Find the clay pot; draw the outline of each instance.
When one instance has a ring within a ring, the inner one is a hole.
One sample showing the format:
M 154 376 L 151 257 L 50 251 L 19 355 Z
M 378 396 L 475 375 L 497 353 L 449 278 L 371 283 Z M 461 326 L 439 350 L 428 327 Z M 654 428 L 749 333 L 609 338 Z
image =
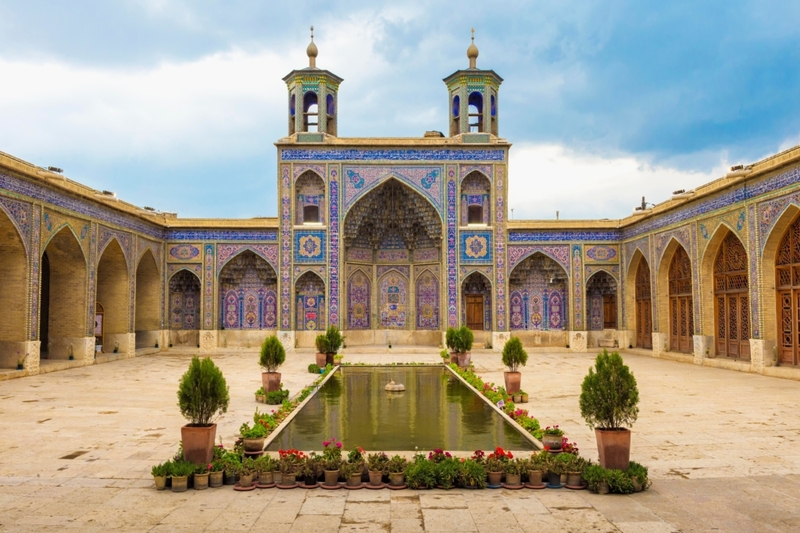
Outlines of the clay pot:
M 294 485 L 296 482 L 296 474 L 293 473 L 291 474 L 284 473 L 282 476 L 282 485 L 286 486 L 287 485 Z
M 615 469 L 627 471 L 630 463 L 630 449 L 631 431 L 627 429 L 617 429 L 611 430 L 595 429 L 598 451 L 600 465 L 604 468 L 609 469 Z
M 206 465 L 212 463 L 217 424 L 212 424 L 206 427 L 185 425 L 181 428 L 182 444 L 184 459 L 199 465 Z
M 458 354 L 454 352 L 453 351 L 450 355 L 450 363 L 457 364 L 458 364 Z
M 339 473 L 339 469 L 335 470 L 324 470 L 324 484 L 327 486 L 334 486 L 338 483 Z
M 185 492 L 188 487 L 188 476 L 174 476 L 171 478 L 172 484 L 172 492 Z
M 204 474 L 194 474 L 193 478 L 194 490 L 204 490 L 208 488 L 209 484 L 209 472 Z
M 326 365 L 329 364 L 333 365 L 335 364 L 334 357 L 337 354 L 333 353 L 327 353 L 326 356 Z
M 281 472 L 276 470 L 272 472 L 272 478 L 274 483 L 279 484 L 283 484 L 283 476 Z
M 520 392 L 521 378 L 521 372 L 511 372 L 505 371 L 504 376 L 505 386 L 507 393 L 512 394 Z
M 606 481 L 601 481 L 599 484 L 597 492 L 599 494 L 608 494 L 610 491 L 610 487 Z
M 540 486 L 542 483 L 542 471 L 538 470 L 529 470 L 528 472 L 529 480 L 529 484 L 535 486 Z
M 381 485 L 382 481 L 383 473 L 380 471 L 369 471 L 369 483 L 373 486 L 377 486 Z
M 249 438 L 243 439 L 244 448 L 246 452 L 259 452 L 263 450 L 265 440 L 264 436 L 260 438 Z
M 361 485 L 362 480 L 361 479 L 361 473 L 357 473 L 349 476 L 347 480 L 347 485 L 352 487 Z
M 392 486 L 402 486 L 404 483 L 404 475 L 406 474 L 402 473 L 389 473 L 389 484 Z
M 252 486 L 253 482 L 253 474 L 242 474 L 239 480 L 239 485 L 244 488 L 246 488 Z
M 233 485 L 237 482 L 237 477 L 235 473 L 230 473 L 226 471 L 224 474 L 223 479 L 223 484 L 226 485 Z
M 155 484 L 157 490 L 162 491 L 160 490 L 165 490 L 166 486 L 166 476 L 154 476 L 154 480 Z
M 521 475 L 519 474 L 514 474 L 506 473 L 506 484 L 510 486 L 517 486 L 521 485 Z
M 467 368 L 471 362 L 471 352 L 463 352 L 457 354 L 458 359 L 457 363 L 460 368 Z
M 562 436 L 556 435 L 543 435 L 542 440 L 543 445 L 546 446 L 549 450 L 554 451 L 561 450 L 562 444 Z
M 325 367 L 327 363 L 327 355 L 324 353 L 317 352 L 315 356 L 315 364 L 321 368 L 325 368 Z
M 275 481 L 274 480 L 273 472 L 260 472 L 259 475 L 259 484 L 263 484 L 266 485 L 271 484 Z
M 222 486 L 223 482 L 224 472 L 220 471 L 215 472 L 210 472 L 209 481 L 209 486 L 213 488 L 217 488 Z
M 549 473 L 548 474 L 548 484 L 552 486 L 557 486 L 561 485 L 561 475 L 557 473 L 553 473 L 551 472 Z
M 488 472 L 488 484 L 492 486 L 496 486 L 501 485 L 502 481 L 502 477 L 503 473 L 501 472 Z
M 262 372 L 262 385 L 265 392 L 271 392 L 275 391 L 280 390 L 281 377 L 281 373 L 277 372 Z
M 568 472 L 567 477 L 566 484 L 572 487 L 577 487 L 581 485 L 582 481 L 580 472 Z

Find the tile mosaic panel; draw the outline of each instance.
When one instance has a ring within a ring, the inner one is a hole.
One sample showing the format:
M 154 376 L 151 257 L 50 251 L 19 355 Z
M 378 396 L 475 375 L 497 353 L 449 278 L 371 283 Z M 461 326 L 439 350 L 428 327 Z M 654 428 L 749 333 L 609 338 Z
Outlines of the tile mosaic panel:
M 439 279 L 430 270 L 426 269 L 416 278 L 416 330 L 439 330 Z
M 437 166 L 346 166 L 342 169 L 344 180 L 344 201 L 345 211 L 361 197 L 390 177 L 397 179 L 421 194 L 430 201 L 439 212 L 442 206 L 442 168 Z
M 376 270 L 377 276 L 380 278 L 386 273 L 390 271 L 395 270 L 399 272 L 407 278 L 410 277 L 410 266 L 406 265 L 377 265 Z
M 282 162 L 293 161 L 431 161 L 505 161 L 505 150 L 499 149 L 471 149 L 467 148 L 457 149 L 350 149 L 328 148 L 302 149 L 288 149 L 284 148 L 279 150 Z
M 217 244 L 216 254 L 217 258 L 216 265 L 216 273 L 218 274 L 225 264 L 231 259 L 242 252 L 248 250 L 267 261 L 277 275 L 278 269 L 278 244 L 252 244 L 248 245 L 242 244 Z
M 582 268 L 582 256 L 581 245 L 572 245 L 572 279 L 573 289 L 574 315 L 574 329 L 578 331 L 583 330 L 583 303 L 582 299 L 583 291 Z
M 649 235 L 635 240 L 624 243 L 623 246 L 625 257 L 626 270 L 630 268 L 630 262 L 636 250 L 640 251 L 649 264 L 651 264 L 649 250 Z
M 329 175 L 330 211 L 329 215 L 330 225 L 330 244 L 329 303 L 330 311 L 329 315 L 330 325 L 340 326 L 339 311 L 339 307 L 340 295 L 339 291 L 340 247 L 340 238 L 339 231 L 340 217 L 339 208 L 340 196 L 339 165 L 331 165 Z
M 388 329 L 402 329 L 406 328 L 408 292 L 408 280 L 396 270 L 391 270 L 381 277 L 378 284 L 379 288 L 379 315 L 381 328 Z
M 556 261 L 568 272 L 570 268 L 569 245 L 530 245 L 528 246 L 509 246 L 508 250 L 509 260 L 509 269 L 510 271 L 523 260 L 537 252 L 540 252 Z
M 800 192 L 795 192 L 765 201 L 758 204 L 758 228 L 761 245 L 760 252 L 763 252 L 763 247 L 766 242 L 771 231 L 775 224 L 780 218 L 788 206 L 793 205 L 800 207 Z
M 161 272 L 162 256 L 162 246 L 158 243 L 141 237 L 137 237 L 137 265 L 148 248 L 151 252 L 155 260 L 158 271 Z
M 326 259 L 327 236 L 325 230 L 296 230 L 294 234 L 294 263 L 324 263 Z
M 464 264 L 479 263 L 492 263 L 492 231 L 470 231 L 462 230 L 460 233 L 460 262 Z
M 167 275 L 168 279 L 178 272 L 182 270 L 186 270 L 196 275 L 200 280 L 203 275 L 203 264 L 193 263 L 182 264 L 178 263 L 172 263 L 167 265 Z
M 292 256 L 291 252 L 292 244 L 291 189 L 289 165 L 281 165 L 281 173 L 280 192 L 281 196 L 280 213 L 281 249 L 280 258 L 281 262 L 280 273 L 280 284 L 281 329 L 289 330 L 291 326 L 291 268 Z
M 496 284 L 495 288 L 497 312 L 497 322 L 496 326 L 498 331 L 507 331 L 506 320 L 506 231 L 506 210 L 505 199 L 507 195 L 505 182 L 506 174 L 506 166 L 497 164 L 495 175 L 496 200 L 495 213 L 495 238 L 496 246 L 495 255 L 497 268 L 496 273 Z
M 514 243 L 537 242 L 563 242 L 578 241 L 583 242 L 587 241 L 592 242 L 615 241 L 621 240 L 622 234 L 617 230 L 521 230 L 509 231 L 508 241 Z
M 170 241 L 260 241 L 273 242 L 278 240 L 277 231 L 273 230 L 204 230 L 194 229 L 192 230 L 168 230 L 164 236 L 165 240 Z
M 259 286 L 248 286 L 244 285 L 237 289 L 229 289 L 221 293 L 221 318 L 224 329 L 232 330 L 275 329 L 277 325 L 277 296 L 274 288 Z
M 370 277 L 361 270 L 356 270 L 349 278 L 347 287 L 348 303 L 348 329 L 370 329 L 371 289 Z
M 214 258 L 215 254 L 215 248 L 213 244 L 205 244 L 205 255 L 204 264 L 205 274 L 203 282 L 204 300 L 204 325 L 203 329 L 214 329 L 213 315 L 214 307 L 214 290 L 215 262 Z
M 169 293 L 169 316 L 168 325 L 170 329 L 181 330 L 195 330 L 200 329 L 200 318 L 202 293 L 201 288 L 202 264 L 171 264 L 167 266 L 170 273 L 170 278 L 168 283 Z
M 459 181 L 463 180 L 467 175 L 474 171 L 482 172 L 487 178 L 491 179 L 493 175 L 492 169 L 492 165 L 460 165 L 459 170 Z
M 202 245 L 200 244 L 171 244 L 168 246 L 167 259 L 168 262 L 191 262 L 196 261 L 202 263 L 201 249 Z
M 17 229 L 27 254 L 29 251 L 32 228 L 31 220 L 32 216 L 32 205 L 31 203 L 14 200 L 8 197 L 0 196 L 0 207 L 9 217 L 13 224 Z
M 31 288 L 30 292 L 31 298 L 29 340 L 38 340 L 39 334 L 39 309 L 41 297 L 39 292 L 40 282 L 40 265 L 41 253 L 40 249 L 41 243 L 40 231 L 38 231 L 41 222 L 42 212 L 41 206 L 33 206 L 31 214 L 32 228 L 36 228 L 32 233 L 31 237 L 30 258 L 30 276 L 29 283 Z
M 380 262 L 405 262 L 409 261 L 409 254 L 408 250 L 402 249 L 393 249 L 389 250 L 378 250 L 377 255 L 377 260 Z
M 368 262 L 372 262 L 373 257 L 373 253 L 371 249 L 361 248 L 351 248 L 347 250 L 347 260 L 351 261 Z
M 448 327 L 458 327 L 457 303 L 458 293 L 456 255 L 456 188 L 456 166 L 448 165 L 446 170 L 447 174 L 447 275 Z
M 326 176 L 325 165 L 305 164 L 294 164 L 293 167 L 293 179 L 295 180 L 303 173 L 310 170 L 316 174 L 324 180 L 325 176 Z
M 585 262 L 589 263 L 598 262 L 610 263 L 615 262 L 619 262 L 619 249 L 617 245 L 587 245 L 585 248 Z
M 762 339 L 760 333 L 762 324 L 760 320 L 759 299 L 759 287 L 762 280 L 759 276 L 759 270 L 758 266 L 762 254 L 757 252 L 760 250 L 764 252 L 758 242 L 760 237 L 762 241 L 766 239 L 766 234 L 760 235 L 757 232 L 755 227 L 759 219 L 757 215 L 757 206 L 752 204 L 748 208 L 748 249 L 749 271 L 749 292 L 751 312 L 750 320 L 751 324 L 751 336 L 755 339 Z
M 327 328 L 326 323 L 325 285 L 321 278 L 315 275 L 309 273 L 300 278 L 296 284 L 295 308 L 296 316 L 295 326 L 297 330 L 306 331 L 324 330 Z
M 746 241 L 747 237 L 746 212 L 744 209 L 734 211 L 715 217 L 698 221 L 698 244 L 699 256 L 703 255 L 708 244 L 721 225 L 725 226 L 733 232 L 738 235 L 741 240 Z
M 416 262 L 431 262 L 439 260 L 439 250 L 435 248 L 431 248 L 429 249 L 415 249 L 413 252 L 413 260 Z

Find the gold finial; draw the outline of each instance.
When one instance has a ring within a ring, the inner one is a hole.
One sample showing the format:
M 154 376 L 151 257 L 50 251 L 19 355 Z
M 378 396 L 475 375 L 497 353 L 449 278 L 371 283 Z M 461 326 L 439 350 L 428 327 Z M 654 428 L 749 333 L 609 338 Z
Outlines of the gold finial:
M 307 54 L 309 58 L 309 68 L 316 68 L 316 58 L 318 54 L 318 50 L 313 40 L 314 38 L 314 27 L 312 26 L 310 27 L 311 33 L 311 42 L 307 48 Z
M 471 30 L 472 35 L 471 38 L 471 43 L 467 51 L 467 55 L 469 59 L 470 63 L 470 69 L 476 69 L 476 61 L 479 54 L 478 48 L 474 43 L 474 33 L 475 31 L 473 27 Z

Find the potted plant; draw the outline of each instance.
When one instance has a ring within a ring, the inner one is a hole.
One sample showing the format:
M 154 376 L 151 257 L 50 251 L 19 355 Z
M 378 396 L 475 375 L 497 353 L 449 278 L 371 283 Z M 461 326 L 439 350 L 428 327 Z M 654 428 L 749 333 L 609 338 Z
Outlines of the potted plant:
M 331 487 L 337 485 L 342 463 L 342 450 L 341 452 L 342 443 L 334 439 L 330 439 L 323 442 L 324 450 L 323 448 L 322 460 L 324 471 L 325 480 L 324 485 Z
M 260 403 L 264 403 L 266 398 L 265 393 L 263 386 L 262 387 L 258 389 L 255 393 L 255 400 Z
M 340 470 L 341 475 L 345 480 L 346 486 L 350 488 L 362 488 L 363 484 L 362 485 L 363 462 L 359 461 L 353 462 L 347 461 L 342 463 Z
M 262 373 L 262 382 L 265 393 L 279 390 L 281 382 L 281 375 L 277 370 L 285 361 L 286 354 L 283 346 L 275 334 L 266 338 L 261 347 L 259 359 L 259 364 L 265 370 Z
M 595 429 L 600 465 L 608 469 L 627 470 L 629 466 L 631 433 L 627 427 L 637 420 L 639 395 L 636 380 L 617 352 L 609 353 L 605 350 L 596 357 L 594 369 L 590 368 L 582 383 L 579 401 L 581 414 L 589 427 Z
M 255 459 L 253 465 L 255 472 L 258 477 L 258 485 L 265 488 L 268 486 L 272 486 L 274 482 L 273 472 L 277 467 L 276 461 L 270 456 L 265 454 Z
M 540 452 L 532 454 L 531 458 L 528 464 L 528 482 L 532 487 L 539 488 L 543 486 L 542 480 L 543 474 L 546 470 L 548 460 L 550 454 L 545 450 L 540 451 Z
M 547 482 L 548 488 L 562 488 L 561 475 L 564 472 L 563 463 L 557 459 L 559 455 L 550 455 L 547 460 L 546 468 Z
M 458 366 L 462 368 L 468 367 L 471 361 L 471 356 L 470 351 L 474 341 L 474 334 L 467 326 L 463 326 L 457 330 L 457 334 L 453 338 L 455 352 L 456 350 L 458 361 Z
M 315 364 L 319 367 L 325 367 L 327 363 L 327 354 L 329 351 L 329 345 L 328 340 L 326 334 L 323 333 L 317 336 L 315 340 L 315 344 L 317 352 L 315 358 Z
M 195 490 L 203 490 L 207 489 L 209 485 L 210 465 L 196 465 L 195 470 L 193 474 L 193 485 Z
M 165 463 L 152 466 L 151 473 L 153 476 L 155 485 L 157 490 L 165 490 L 166 486 L 166 481 L 169 470 L 169 461 Z
M 448 327 L 445 334 L 445 342 L 446 346 L 450 351 L 450 363 L 458 364 L 458 354 L 457 356 L 456 346 L 458 342 L 456 338 L 459 334 L 459 330 L 453 327 Z
M 502 485 L 502 478 L 505 467 L 505 463 L 513 459 L 513 453 L 504 451 L 502 447 L 497 447 L 494 452 L 488 455 L 484 464 L 488 477 L 488 483 L 489 487 L 495 488 Z
M 295 449 L 288 450 L 280 450 L 279 455 L 280 469 L 282 477 L 282 486 L 295 486 L 297 473 L 305 461 L 305 454 L 302 452 Z
M 231 451 L 225 453 L 221 460 L 224 468 L 224 485 L 233 485 L 237 482 L 237 477 L 240 473 L 241 467 L 241 456 Z
M 377 453 L 368 454 L 367 463 L 369 475 L 370 485 L 375 486 L 381 486 L 384 474 L 387 473 L 389 458 L 385 453 L 381 452 Z
M 395 487 L 401 487 L 404 485 L 405 473 L 407 466 L 407 460 L 399 455 L 396 455 L 391 458 L 387 464 L 387 469 L 389 477 L 389 485 Z
M 519 337 L 511 337 L 504 345 L 502 353 L 502 362 L 509 369 L 504 373 L 505 385 L 506 391 L 510 394 L 520 393 L 521 374 L 518 370 L 520 366 L 525 366 L 528 358 L 527 352 L 525 351 Z M 519 401 L 516 397 L 515 402 Z
M 311 363 L 308 367 L 308 372 L 314 374 L 319 374 L 320 372 L 320 366 L 319 366 L 315 363 Z
M 422 454 L 416 454 L 411 462 L 408 463 L 406 470 L 406 483 L 409 488 L 417 490 L 435 488 L 437 482 L 434 462 L 429 460 Z
M 587 483 L 588 489 L 593 492 L 601 494 L 608 494 L 610 489 L 608 483 L 608 471 L 598 464 L 589 465 L 584 471 L 583 477 Z
M 564 431 L 560 429 L 558 425 L 548 426 L 543 430 L 542 442 L 546 450 L 553 451 L 560 451 L 562 447 Z
M 458 481 L 459 471 L 459 460 L 453 457 L 447 457 L 435 463 L 436 487 L 448 490 L 456 487 Z
M 528 393 L 522 390 L 520 390 L 520 403 L 528 403 L 529 399 L 529 397 Z
M 648 469 L 642 465 L 631 460 L 627 473 L 633 484 L 635 492 L 639 492 L 647 489 L 650 484 L 648 477 Z
M 196 464 L 206 465 L 212 461 L 216 434 L 216 424 L 212 423 L 212 418 L 219 413 L 226 413 L 229 402 L 229 389 L 221 372 L 210 358 L 201 359 L 193 357 L 188 370 L 182 376 L 177 394 L 179 407 L 182 414 L 190 423 L 181 427 L 183 457 Z
M 527 461 L 518 458 L 504 462 L 503 471 L 505 474 L 505 485 L 513 488 L 522 486 L 522 473 L 527 471 Z
M 636 491 L 632 479 L 628 476 L 627 472 L 617 469 L 607 470 L 607 482 L 611 493 L 630 494 Z
M 243 488 L 248 488 L 253 485 L 255 470 L 255 459 L 246 456 L 242 461 L 240 471 L 239 486 Z
M 188 479 L 194 472 L 197 465 L 189 461 L 183 460 L 172 461 L 169 474 L 170 474 L 172 485 L 172 492 L 185 492 L 188 488 Z
M 221 459 L 215 458 L 210 465 L 209 486 L 212 488 L 217 488 L 222 486 L 224 481 L 224 464 Z
M 360 469 L 356 473 L 355 471 L 350 475 L 354 475 L 357 473 L 359 476 L 359 482 L 356 484 L 360 484 L 365 469 L 365 465 L 364 450 L 360 446 L 356 446 L 356 447 L 350 450 L 348 454 L 348 463 L 360 465 Z
M 314 488 L 318 486 L 318 481 L 319 477 L 323 472 L 321 461 L 322 457 L 315 452 L 312 452 L 307 455 L 301 468 L 298 473 L 303 479 L 303 486 L 306 488 Z
M 252 427 L 247 423 L 243 423 L 240 427 L 239 431 L 243 441 L 244 451 L 249 452 L 259 452 L 263 450 L 265 440 L 268 434 L 267 430 L 261 423 L 254 423 Z
M 336 325 L 330 325 L 326 331 L 327 348 L 326 357 L 326 364 L 335 364 L 334 356 L 336 355 L 339 349 L 344 344 L 344 337 Z
M 458 485 L 467 489 L 481 489 L 486 487 L 486 473 L 483 464 L 473 459 L 467 459 L 459 464 Z
M 340 353 L 341 354 L 338 354 L 334 355 L 334 365 L 337 366 L 341 365 L 341 363 L 344 357 L 344 355 Z
M 442 363 L 446 365 L 450 362 L 451 357 L 449 353 L 446 349 L 444 349 L 440 351 L 440 356 L 442 360 Z

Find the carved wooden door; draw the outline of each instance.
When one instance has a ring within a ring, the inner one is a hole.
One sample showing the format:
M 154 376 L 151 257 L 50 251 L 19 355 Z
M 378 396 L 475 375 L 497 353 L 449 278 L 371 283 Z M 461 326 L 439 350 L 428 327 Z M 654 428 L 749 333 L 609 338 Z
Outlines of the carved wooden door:
M 798 218 L 787 230 L 779 246 L 776 261 L 777 316 L 778 324 L 778 356 L 781 365 L 799 366 L 798 348 L 800 332 L 800 218 Z
M 672 260 L 669 271 L 669 298 L 670 320 L 670 350 L 688 353 L 693 352 L 693 325 L 692 276 L 690 259 L 683 247 L 679 247 Z
M 725 239 L 715 260 L 714 269 L 716 350 L 718 355 L 734 358 L 750 359 L 749 339 L 750 333 L 749 321 L 748 268 L 747 254 L 741 242 L 732 231 Z
M 467 327 L 473 331 L 484 330 L 484 297 L 481 295 L 466 295 L 465 299 L 466 305 L 466 309 Z
M 636 346 L 641 348 L 652 349 L 652 321 L 651 310 L 650 271 L 646 261 L 642 260 L 639 265 L 636 276 L 635 292 Z

